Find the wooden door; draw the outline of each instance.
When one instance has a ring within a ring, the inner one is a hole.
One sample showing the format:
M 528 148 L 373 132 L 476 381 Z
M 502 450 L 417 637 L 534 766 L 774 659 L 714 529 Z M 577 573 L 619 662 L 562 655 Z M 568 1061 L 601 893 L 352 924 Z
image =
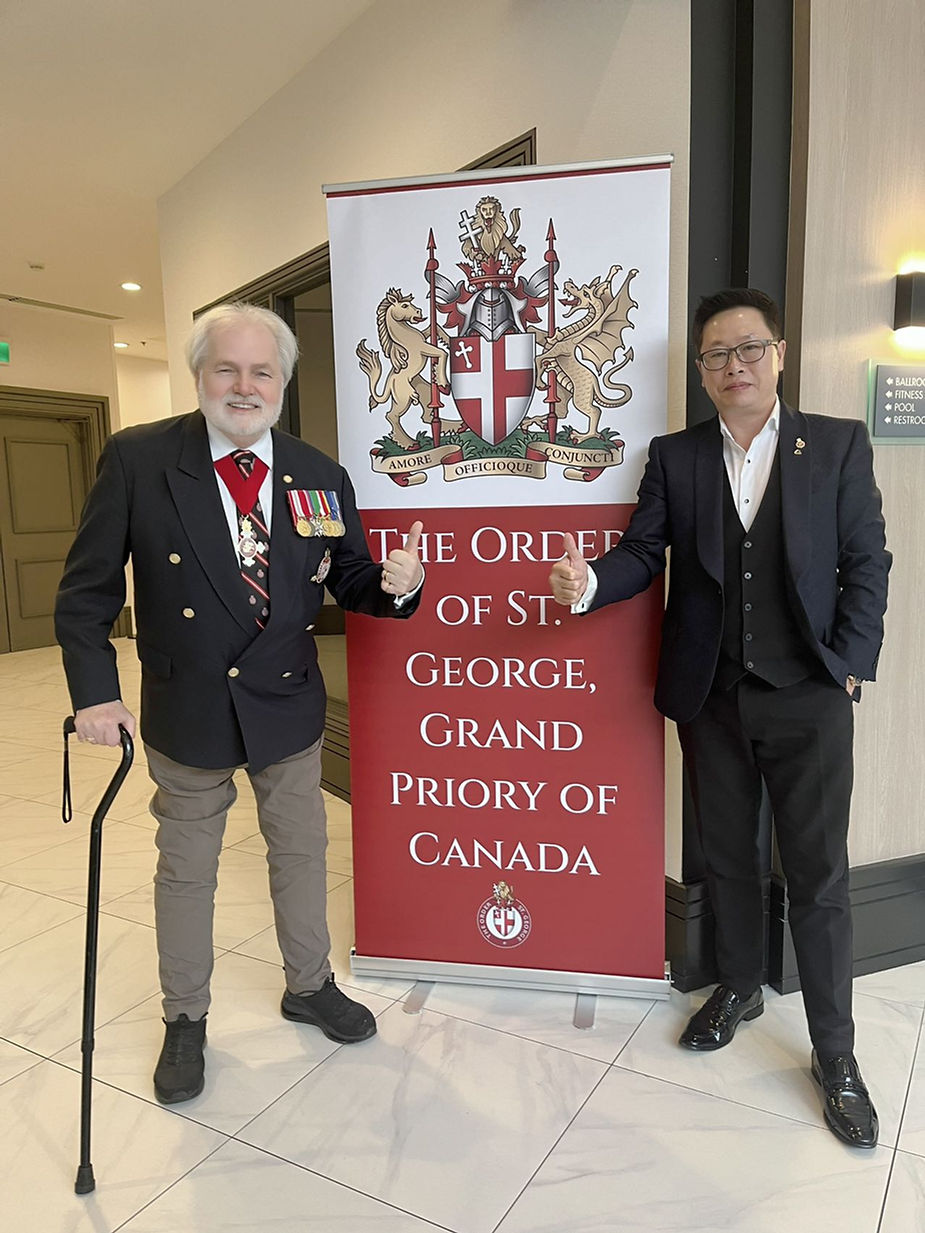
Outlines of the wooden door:
M 82 420 L 0 414 L 0 567 L 2 587 L 0 650 L 16 651 L 55 644 L 53 616 L 54 601 L 66 556 L 75 533 L 87 490 L 88 453 L 86 424 Z

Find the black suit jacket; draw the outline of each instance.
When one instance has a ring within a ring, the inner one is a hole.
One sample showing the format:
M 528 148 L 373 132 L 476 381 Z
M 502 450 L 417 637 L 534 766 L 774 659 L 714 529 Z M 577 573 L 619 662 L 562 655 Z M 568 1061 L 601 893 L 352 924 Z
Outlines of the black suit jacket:
M 342 607 L 375 616 L 406 617 L 417 607 L 417 596 L 398 609 L 380 587 L 381 569 L 369 555 L 350 480 L 343 468 L 306 443 L 278 431 L 273 432 L 273 507 L 270 555 L 270 615 L 264 632 L 256 627 L 218 491 L 204 418 L 198 412 L 118 432 L 106 443 L 65 570 L 56 605 L 56 629 L 75 710 L 121 697 L 110 630 L 125 601 L 124 565 L 132 556 L 138 653 L 142 666 L 141 732 L 146 743 L 177 762 L 198 767 L 228 767 L 246 763 L 255 771 L 310 746 L 324 731 L 325 693 L 312 632 L 323 598 L 324 585 L 313 581 L 327 549 L 332 558 L 325 584 Z M 296 533 L 286 498 L 287 489 L 335 490 L 347 531 L 343 537 L 301 537 Z
M 880 494 L 873 476 L 871 444 L 863 422 L 802 413 L 781 405 L 779 441 L 783 543 L 792 607 L 807 643 L 839 686 L 851 675 L 872 681 L 882 641 L 891 555 L 886 549 Z M 723 624 L 723 485 L 726 481 L 721 432 L 716 418 L 682 431 L 653 439 L 638 495 L 638 504 L 620 544 L 592 565 L 600 585 L 590 610 L 640 592 L 665 568 L 667 549 L 671 548 L 669 592 L 664 619 L 655 700 L 660 712 L 680 723 L 696 716 L 710 691 L 717 663 Z

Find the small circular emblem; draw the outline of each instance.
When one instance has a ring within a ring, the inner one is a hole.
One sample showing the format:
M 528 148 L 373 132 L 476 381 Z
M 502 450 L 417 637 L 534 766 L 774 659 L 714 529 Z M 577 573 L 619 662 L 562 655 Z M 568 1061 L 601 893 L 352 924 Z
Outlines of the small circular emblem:
M 532 918 L 526 906 L 514 896 L 513 888 L 503 881 L 493 885 L 493 895 L 479 906 L 477 917 L 479 930 L 484 939 L 492 945 L 503 948 L 510 948 L 523 944 L 532 929 Z

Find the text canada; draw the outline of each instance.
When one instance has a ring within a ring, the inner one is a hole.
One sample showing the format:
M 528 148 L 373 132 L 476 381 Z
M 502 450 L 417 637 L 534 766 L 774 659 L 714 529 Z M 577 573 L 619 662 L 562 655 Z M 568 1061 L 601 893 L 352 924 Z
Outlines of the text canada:
M 540 842 L 526 846 L 521 841 L 514 844 L 498 840 L 481 842 L 475 839 L 461 840 L 455 837 L 447 844 L 434 832 L 421 831 L 413 835 L 409 842 L 409 854 L 418 865 L 436 865 L 478 869 L 492 867 L 501 870 L 522 870 L 528 872 L 600 875 L 587 847 L 583 845 L 577 853 L 572 853 L 560 844 Z

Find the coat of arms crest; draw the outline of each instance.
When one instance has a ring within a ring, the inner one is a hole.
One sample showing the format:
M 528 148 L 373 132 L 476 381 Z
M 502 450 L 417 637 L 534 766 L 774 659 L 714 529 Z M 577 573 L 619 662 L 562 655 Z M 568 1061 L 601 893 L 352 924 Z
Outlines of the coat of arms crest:
M 429 232 L 424 270 L 429 304 L 429 322 L 411 294 L 389 288 L 376 308 L 378 351 L 361 338 L 356 349 L 359 365 L 368 380 L 370 411 L 383 405 L 390 430 L 371 451 L 372 467 L 402 485 L 425 482 L 427 470 L 440 466 L 446 480 L 496 475 L 543 479 L 550 463 L 564 466 L 566 478 L 589 481 L 623 460 L 624 443 L 615 430 L 601 423 L 605 413 L 628 404 L 633 395 L 631 385 L 613 378 L 635 358 L 623 340 L 636 304 L 629 286 L 638 271 L 632 268 L 622 279 L 619 265 L 583 284 L 566 278 L 562 288 L 562 325 L 556 323 L 558 255 L 553 220 L 549 220 L 544 261 L 528 278 L 521 273 L 527 249 L 519 242 L 520 208 L 511 209 L 509 221 L 498 198 L 484 195 L 471 212 L 460 211 L 461 278 L 455 282 L 440 272 L 433 229 Z M 413 409 L 429 427 L 412 434 L 408 418 Z M 573 412 L 580 417 L 577 428 L 568 421 Z M 443 415 L 448 400 L 457 414 Z M 384 378 L 382 355 L 390 366 Z

